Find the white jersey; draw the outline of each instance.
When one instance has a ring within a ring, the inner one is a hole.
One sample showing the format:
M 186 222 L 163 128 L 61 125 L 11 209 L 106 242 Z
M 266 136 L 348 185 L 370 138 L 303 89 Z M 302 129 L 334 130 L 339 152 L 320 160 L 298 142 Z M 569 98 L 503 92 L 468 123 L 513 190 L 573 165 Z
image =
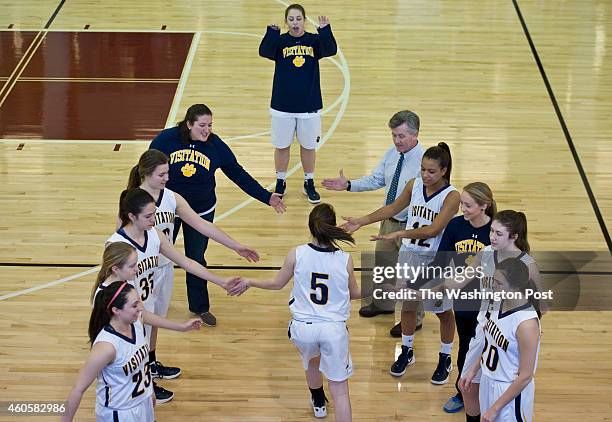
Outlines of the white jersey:
M 171 244 L 173 244 L 174 223 L 176 211 L 176 199 L 175 194 L 172 190 L 165 188 L 167 189 L 162 189 L 155 205 L 157 206 L 155 218 L 156 226 L 154 226 L 165 235 Z M 160 255 L 159 264 L 161 266 L 171 263 L 169 259 L 162 255 Z
M 408 214 L 406 224 L 406 230 L 411 230 L 426 226 L 431 225 L 441 210 L 445 199 L 452 192 L 457 190 L 453 185 L 447 185 L 428 197 L 421 178 L 414 179 L 410 204 L 408 208 Z M 427 239 L 412 239 L 406 238 L 402 239 L 402 250 L 407 251 L 422 252 L 436 254 L 443 235 L 444 229 L 437 236 Z
M 144 333 L 144 327 L 138 319 L 132 326 L 132 334 L 129 338 L 115 331 L 110 324 L 106 325 L 95 338 L 94 345 L 100 342 L 110 343 L 115 349 L 115 358 L 111 363 L 104 367 L 97 378 L 96 393 L 96 402 L 98 406 L 119 410 L 130 409 L 138 406 L 146 400 L 150 400 L 153 388 L 148 361 L 149 345 Z
M 130 284 L 135 286 L 146 309 L 150 311 L 153 307 L 154 302 L 149 304 L 150 300 L 154 300 L 155 291 L 154 274 L 159 265 L 160 251 L 160 241 L 157 230 L 154 228 L 147 230 L 144 235 L 144 245 L 139 245 L 125 233 L 124 229 L 122 227 L 107 240 L 107 244 L 110 242 L 122 242 L 130 244 L 136 248 L 138 256 L 138 271 L 135 280 L 130 280 Z
M 343 322 L 348 319 L 350 312 L 350 295 L 348 285 L 347 263 L 349 258 L 349 254 L 339 249 L 329 249 L 318 247 L 312 244 L 307 244 L 296 247 L 296 260 L 294 272 L 294 283 L 289 304 L 290 310 L 295 320 L 309 322 L 329 321 L 334 322 Z
M 485 345 L 481 360 L 481 367 L 483 375 L 497 381 L 511 383 L 517 376 L 520 364 L 520 357 L 518 340 L 516 334 L 519 325 L 523 322 L 530 319 L 538 319 L 537 313 L 531 304 L 528 303 L 520 307 L 502 313 L 499 306 L 492 312 L 484 327 L 485 337 Z M 534 369 L 534 373 L 537 365 L 537 354 Z M 538 337 L 538 355 L 540 342 Z
M 482 251 L 482 257 L 481 262 L 482 270 L 484 275 L 480 282 L 481 292 L 493 292 L 493 279 L 496 268 L 500 261 L 498 260 L 499 253 L 493 249 L 489 244 Z M 481 303 L 480 311 L 477 318 L 481 326 L 487 320 L 487 315 L 492 309 L 493 303 L 488 300 L 483 300 Z M 517 258 L 521 260 L 527 267 L 536 261 L 531 256 L 524 252 L 518 252 Z

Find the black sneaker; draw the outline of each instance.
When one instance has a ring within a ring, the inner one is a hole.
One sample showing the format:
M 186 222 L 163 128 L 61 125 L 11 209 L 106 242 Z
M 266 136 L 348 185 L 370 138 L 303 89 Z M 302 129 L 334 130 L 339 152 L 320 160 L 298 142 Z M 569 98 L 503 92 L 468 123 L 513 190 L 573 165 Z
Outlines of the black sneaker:
M 321 202 L 320 195 L 316 192 L 315 188 L 314 181 L 313 179 L 308 179 L 304 181 L 304 187 L 303 192 L 307 197 L 308 201 L 313 204 L 317 204 Z
M 180 376 L 181 372 L 181 368 L 175 367 L 165 366 L 158 361 L 154 361 L 150 366 L 151 374 L 153 378 L 166 379 L 174 379 Z
M 317 418 L 323 418 L 327 416 L 327 411 L 326 404 L 328 401 L 326 397 L 325 396 L 322 402 L 323 403 L 316 403 L 314 399 L 311 396 L 311 401 L 313 408 L 314 416 Z
M 393 309 L 389 310 L 385 310 L 378 307 L 373 303 L 372 304 L 365 306 L 361 307 L 359 310 L 359 315 L 363 317 L 368 318 L 374 317 L 378 315 L 387 314 L 392 314 L 395 312 Z
M 414 353 L 412 348 L 402 345 L 402 350 L 400 354 L 397 359 L 391 367 L 390 374 L 396 377 L 399 377 L 405 374 L 407 367 L 415 363 Z
M 439 353 L 439 362 L 437 367 L 432 376 L 431 381 L 432 384 L 441 385 L 446 384 L 449 379 L 450 373 L 452 369 L 451 355 L 443 353 Z
M 174 393 L 170 391 L 165 389 L 154 382 L 153 385 L 156 400 L 156 404 L 162 404 L 168 402 L 172 400 L 174 396 Z
M 397 338 L 401 338 L 402 334 L 401 327 L 401 322 L 400 322 L 390 329 L 390 333 L 391 337 Z M 419 324 L 415 327 L 415 332 L 421 330 L 422 328 L 422 324 L 423 323 Z
M 197 316 L 200 317 L 200 318 L 204 324 L 208 326 L 213 327 L 217 325 L 217 321 L 215 316 L 210 312 L 209 311 L 207 312 L 197 313 L 193 313 Z
M 284 196 L 286 189 L 286 180 L 282 179 L 277 179 L 275 188 L 274 193 L 276 193 L 282 196 Z

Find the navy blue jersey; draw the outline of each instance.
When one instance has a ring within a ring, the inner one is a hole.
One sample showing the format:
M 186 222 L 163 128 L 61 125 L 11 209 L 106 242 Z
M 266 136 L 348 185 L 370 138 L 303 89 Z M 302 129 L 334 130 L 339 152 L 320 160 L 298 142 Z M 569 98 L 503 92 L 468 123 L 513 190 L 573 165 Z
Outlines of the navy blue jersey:
M 194 141 L 187 143 L 182 143 L 178 126 L 161 131 L 148 148 L 160 150 L 169 156 L 169 180 L 166 187 L 183 196 L 196 213 L 202 213 L 213 209 L 216 205 L 215 180 L 215 171 L 220 168 L 227 176 L 231 180 L 250 196 L 268 205 L 272 194 L 262 187 L 238 162 L 230 148 L 216 134 L 211 134 L 206 142 Z
M 271 103 L 271 108 L 282 112 L 297 113 L 304 113 L 315 112 L 322 109 L 322 101 L 320 85 L 319 59 L 335 55 L 337 51 L 337 45 L 331 30 L 331 25 L 318 29 L 318 35 L 306 32 L 301 37 L 294 37 L 288 33 L 280 34 L 280 31 L 268 27 L 265 35 L 261 42 L 259 49 L 260 56 L 275 61 L 275 67 Z
M 483 226 L 476 228 L 462 216 L 456 216 L 449 223 L 446 228 L 437 252 L 448 252 L 437 255 L 436 264 L 444 266 L 450 264 L 451 258 L 456 267 L 464 267 L 472 263 L 470 262 L 478 252 L 490 244 L 490 237 L 491 220 Z M 455 311 L 468 311 L 474 315 L 478 313 L 480 300 L 455 300 L 454 305 Z M 480 284 L 478 279 L 474 279 L 463 288 L 464 291 L 480 291 Z

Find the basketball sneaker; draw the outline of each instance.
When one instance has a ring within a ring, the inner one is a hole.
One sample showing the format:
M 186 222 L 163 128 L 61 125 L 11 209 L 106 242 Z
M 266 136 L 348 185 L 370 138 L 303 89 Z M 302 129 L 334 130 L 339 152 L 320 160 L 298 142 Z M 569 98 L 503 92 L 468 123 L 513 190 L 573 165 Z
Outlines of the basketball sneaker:
M 314 399 L 311 398 L 311 402 L 313 407 L 314 416 L 317 418 L 323 418 L 327 416 L 326 399 L 323 400 L 322 403 L 315 403 Z
M 317 192 L 315 188 L 314 181 L 313 179 L 308 179 L 304 181 L 304 186 L 303 191 L 304 195 L 306 195 L 309 202 L 313 204 L 317 204 L 321 202 L 320 196 Z
M 452 370 L 451 355 L 439 352 L 439 362 L 437 367 L 432 376 L 431 381 L 432 384 L 441 385 L 447 383 L 449 378 L 450 373 Z
M 172 400 L 174 396 L 174 393 L 170 391 L 165 389 L 154 382 L 153 385 L 156 400 L 156 404 L 162 404 L 168 402 Z
M 415 360 L 414 354 L 412 348 L 402 345 L 402 350 L 400 354 L 397 359 L 391 367 L 390 374 L 396 377 L 399 377 L 405 374 L 407 367 L 414 364 Z
M 151 374 L 153 378 L 166 379 L 174 379 L 180 376 L 181 372 L 181 368 L 175 367 L 165 366 L 158 361 L 151 362 L 150 368 Z

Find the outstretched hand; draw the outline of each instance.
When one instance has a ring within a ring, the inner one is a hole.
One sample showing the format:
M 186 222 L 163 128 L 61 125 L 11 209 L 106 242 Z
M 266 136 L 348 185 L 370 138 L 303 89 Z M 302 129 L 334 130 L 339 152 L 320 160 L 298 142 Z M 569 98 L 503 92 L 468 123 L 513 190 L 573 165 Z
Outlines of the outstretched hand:
M 343 229 L 349 233 L 353 233 L 358 230 L 361 226 L 361 225 L 357 220 L 359 219 L 352 217 L 343 217 L 345 216 L 341 217 L 347 222 L 340 226 Z
M 340 169 L 338 177 L 334 178 L 329 178 L 323 179 L 322 184 L 326 189 L 331 190 L 342 191 L 347 189 L 348 185 L 348 180 L 343 173 L 343 169 Z
M 247 260 L 249 262 L 255 262 L 259 261 L 260 258 L 258 252 L 255 250 L 246 245 L 239 245 L 235 250 L 236 253 Z
M 201 318 L 194 318 L 185 322 L 182 327 L 182 331 L 184 332 L 194 330 L 200 330 L 201 326 L 202 326 L 202 322 Z
M 281 195 L 276 193 L 272 193 L 272 196 L 270 197 L 269 204 L 278 214 L 283 214 L 286 210 L 286 205 L 284 204 L 283 199 Z
M 319 26 L 320 28 L 324 28 L 324 27 L 329 25 L 329 20 L 327 16 L 318 16 Z
M 228 290 L 228 295 L 233 296 L 239 296 L 245 292 L 249 287 L 249 285 L 248 280 L 241 279 L 240 283 L 236 283 L 233 287 Z
M 276 31 L 280 31 L 280 26 L 276 24 L 271 24 L 269 25 L 268 26 L 268 27 Z
M 392 242 L 398 239 L 399 237 L 400 232 L 391 232 L 393 233 L 388 233 L 383 235 L 377 234 L 379 235 L 372 235 L 370 239 L 372 241 L 383 240 L 388 242 Z

